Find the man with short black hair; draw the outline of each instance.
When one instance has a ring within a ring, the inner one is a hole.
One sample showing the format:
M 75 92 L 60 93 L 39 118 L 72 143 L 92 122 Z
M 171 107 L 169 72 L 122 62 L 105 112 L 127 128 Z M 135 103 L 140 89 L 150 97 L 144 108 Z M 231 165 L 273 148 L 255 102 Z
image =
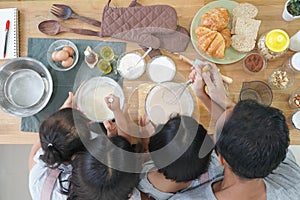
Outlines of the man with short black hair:
M 204 184 L 197 188 L 181 194 L 173 195 L 172 200 L 178 199 L 183 200 L 187 199 L 232 200 L 246 200 L 250 199 L 261 200 L 284 200 L 288 199 L 295 200 L 300 199 L 300 168 L 296 163 L 294 156 L 288 149 L 289 143 L 289 132 L 285 118 L 280 110 L 270 107 L 263 106 L 252 100 L 241 101 L 233 107 L 227 105 L 233 105 L 230 99 L 226 96 L 221 97 L 220 94 L 224 94 L 220 76 L 215 65 L 211 64 L 211 71 L 202 73 L 198 70 L 196 76 L 201 76 L 194 84 L 204 84 L 200 82 L 203 79 L 208 88 L 209 96 L 214 103 L 226 110 L 219 119 L 217 123 L 217 129 L 219 132 L 216 145 L 220 165 L 224 166 L 224 174 L 208 183 Z M 224 126 L 222 126 L 225 120 Z

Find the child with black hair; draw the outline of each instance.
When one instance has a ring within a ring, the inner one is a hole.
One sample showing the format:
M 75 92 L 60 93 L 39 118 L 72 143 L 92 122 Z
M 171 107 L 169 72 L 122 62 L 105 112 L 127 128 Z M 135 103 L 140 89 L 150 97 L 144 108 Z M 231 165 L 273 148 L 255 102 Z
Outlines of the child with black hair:
M 89 152 L 81 152 L 77 154 L 72 164 L 73 168 L 71 182 L 71 192 L 68 200 L 109 200 L 122 199 L 141 200 L 141 193 L 136 188 L 139 181 L 139 173 L 141 170 L 141 156 L 135 153 L 136 152 L 131 143 L 131 136 L 124 131 L 129 131 L 127 121 L 120 107 L 119 98 L 111 94 L 105 98 L 108 107 L 113 111 L 118 129 L 117 134 L 105 136 L 104 134 L 98 136 L 90 140 L 88 147 Z
M 69 191 L 69 180 L 72 168 L 70 164 L 73 155 L 77 152 L 86 150 L 80 139 L 74 120 L 73 115 L 77 115 L 76 126 L 79 126 L 83 129 L 88 129 L 87 125 L 88 121 L 79 111 L 71 108 L 65 108 L 54 113 L 41 123 L 39 134 L 39 139 L 33 146 L 29 158 L 29 188 L 32 199 L 37 200 L 51 196 L 49 199 L 57 200 L 62 199 L 66 199 Z M 52 184 L 53 188 L 47 188 L 45 185 L 49 172 L 54 173 L 57 178 L 56 182 Z
M 219 172 L 209 170 L 209 164 L 212 158 L 213 163 L 217 163 L 216 157 L 211 158 L 212 147 L 213 143 L 211 138 L 207 135 L 207 131 L 191 117 L 179 115 L 168 120 L 166 124 L 157 126 L 154 135 L 150 137 L 149 146 L 149 151 L 151 156 L 151 160 L 145 163 L 138 188 L 143 192 L 154 198 L 159 200 L 168 199 L 177 192 L 183 192 L 196 187 L 207 181 L 217 173 Z
M 41 123 L 39 131 L 39 138 L 32 147 L 29 157 L 28 163 L 29 173 L 29 189 L 33 200 L 48 199 L 58 200 L 61 199 L 67 199 L 67 196 L 70 190 L 69 185 L 69 180 L 71 175 L 72 167 L 70 164 L 74 154 L 80 151 L 85 151 L 86 149 L 81 140 L 85 137 L 91 137 L 90 127 L 91 123 L 80 111 L 73 109 L 73 94 L 70 92 L 68 97 L 60 109 L 51 115 Z M 108 133 L 114 131 L 109 127 Z M 106 131 L 103 125 L 102 132 L 106 132 Z
M 122 136 L 117 135 L 109 138 L 109 140 L 115 145 L 102 141 L 99 147 L 92 155 L 88 152 L 81 152 L 77 154 L 72 164 L 73 168 L 71 180 L 71 191 L 68 200 L 103 200 L 101 199 L 110 200 L 124 200 L 128 199 L 133 200 L 141 200 L 140 192 L 136 188 L 139 181 L 139 174 L 116 169 L 113 167 L 117 166 L 121 168 L 129 163 L 126 157 L 126 152 L 134 153 L 134 150 L 129 142 Z M 139 163 L 138 159 L 131 159 L 130 165 L 138 167 Z M 105 162 L 101 162 L 98 156 L 101 156 L 103 160 L 109 161 L 110 167 Z M 107 148 L 109 151 L 105 152 Z

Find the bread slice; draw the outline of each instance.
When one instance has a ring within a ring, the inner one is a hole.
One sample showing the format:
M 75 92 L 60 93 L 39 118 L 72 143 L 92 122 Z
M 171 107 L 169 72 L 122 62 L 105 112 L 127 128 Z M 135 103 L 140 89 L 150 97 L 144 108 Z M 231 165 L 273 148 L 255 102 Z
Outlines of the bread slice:
M 231 46 L 236 50 L 240 52 L 248 52 L 254 49 L 256 42 L 255 38 L 250 36 L 251 35 L 233 35 L 231 39 L 232 39 L 232 41 Z
M 261 20 L 257 20 L 249 18 L 242 17 L 238 17 L 236 20 L 235 29 L 235 34 L 238 35 L 244 35 L 252 37 L 255 39 L 257 38 L 257 34 L 261 23 Z
M 254 18 L 256 17 L 258 13 L 258 9 L 253 5 L 249 3 L 241 3 L 239 4 L 233 8 L 232 15 L 232 27 L 231 32 L 232 34 L 236 34 L 235 29 L 236 25 L 236 21 L 238 17 L 250 18 Z
M 233 8 L 232 15 L 236 17 L 243 17 L 250 18 L 254 18 L 256 17 L 258 13 L 258 9 L 253 5 L 249 3 L 239 3 L 238 5 Z

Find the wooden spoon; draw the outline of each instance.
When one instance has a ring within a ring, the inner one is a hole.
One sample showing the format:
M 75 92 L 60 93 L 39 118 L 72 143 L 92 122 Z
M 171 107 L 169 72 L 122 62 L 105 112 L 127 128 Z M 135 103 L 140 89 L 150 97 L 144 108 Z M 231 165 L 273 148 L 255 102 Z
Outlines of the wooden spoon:
M 94 31 L 86 29 L 79 29 L 69 28 L 61 26 L 59 22 L 55 20 L 47 20 L 42 22 L 38 25 L 38 29 L 43 33 L 47 35 L 51 35 L 52 36 L 62 32 L 69 32 L 78 34 L 94 36 L 98 36 L 101 37 L 101 33 L 99 32 Z

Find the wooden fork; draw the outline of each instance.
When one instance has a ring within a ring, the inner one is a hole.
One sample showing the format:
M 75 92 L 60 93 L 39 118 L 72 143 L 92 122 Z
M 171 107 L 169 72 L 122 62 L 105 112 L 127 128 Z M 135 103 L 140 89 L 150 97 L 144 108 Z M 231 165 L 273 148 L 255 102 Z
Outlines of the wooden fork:
M 92 19 L 82 16 L 79 15 L 72 10 L 69 6 L 61 4 L 52 4 L 52 6 L 50 12 L 54 15 L 59 18 L 66 19 L 76 18 L 81 20 L 82 21 L 95 26 L 100 27 L 101 27 L 101 22 L 96 20 Z

